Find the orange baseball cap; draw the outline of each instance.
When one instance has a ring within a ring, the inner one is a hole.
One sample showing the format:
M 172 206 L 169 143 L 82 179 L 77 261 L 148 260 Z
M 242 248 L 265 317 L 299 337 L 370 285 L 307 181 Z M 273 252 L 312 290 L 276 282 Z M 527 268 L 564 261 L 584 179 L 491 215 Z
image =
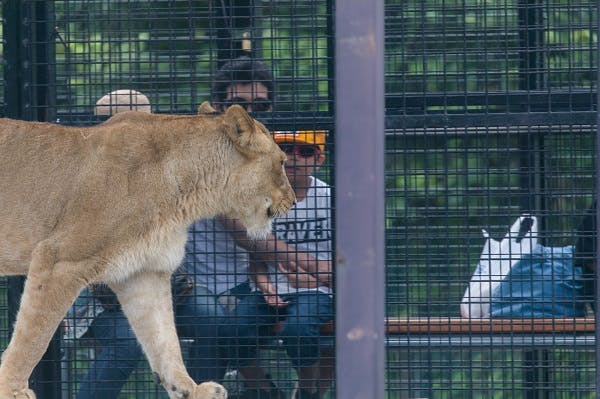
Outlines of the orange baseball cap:
M 318 146 L 321 151 L 325 151 L 326 133 L 328 133 L 324 130 L 302 130 L 298 131 L 277 131 L 273 132 L 273 137 L 275 142 L 279 144 L 282 143 L 304 143 Z

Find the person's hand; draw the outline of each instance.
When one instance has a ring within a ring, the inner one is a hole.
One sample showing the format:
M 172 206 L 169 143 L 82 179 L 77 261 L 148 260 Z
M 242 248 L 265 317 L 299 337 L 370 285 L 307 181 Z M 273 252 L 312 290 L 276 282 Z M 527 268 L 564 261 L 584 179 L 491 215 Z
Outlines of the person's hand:
M 266 275 L 257 276 L 256 281 L 257 288 L 263 293 L 264 300 L 269 306 L 277 308 L 283 308 L 288 306 L 289 302 L 284 300 L 277 294 L 277 290 L 275 285 L 270 281 Z
M 287 274 L 293 273 L 295 276 L 288 276 L 292 279 L 297 279 L 299 284 L 308 284 L 315 279 L 318 281 L 318 286 L 332 286 L 332 262 L 327 260 L 321 260 L 310 254 L 303 252 L 298 252 L 288 257 L 291 258 L 278 263 L 278 268 Z M 312 276 L 312 279 L 301 275 L 306 274 Z M 303 285 L 296 288 L 305 288 Z
M 278 263 L 277 265 L 279 272 L 285 274 L 288 281 L 291 286 L 297 289 L 309 289 L 316 288 L 322 285 L 316 277 L 305 270 L 300 268 L 297 262 L 290 261 L 285 263 Z
M 276 308 L 284 308 L 288 306 L 289 302 L 282 299 L 279 295 L 275 294 L 268 294 L 263 292 L 263 296 L 264 298 L 266 303 L 270 306 Z

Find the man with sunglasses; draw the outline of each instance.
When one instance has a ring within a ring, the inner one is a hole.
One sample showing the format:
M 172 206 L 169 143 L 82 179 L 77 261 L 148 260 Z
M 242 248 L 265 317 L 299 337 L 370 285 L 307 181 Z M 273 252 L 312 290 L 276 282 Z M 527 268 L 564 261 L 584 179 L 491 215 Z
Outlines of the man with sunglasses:
M 251 255 L 250 265 L 252 293 L 240 299 L 229 320 L 233 327 L 224 331 L 231 333 L 229 346 L 235 348 L 236 356 L 242 367 L 255 359 L 259 348 L 265 337 L 274 336 L 281 338 L 288 355 L 298 375 L 298 385 L 295 392 L 295 399 L 307 399 L 321 398 L 329 387 L 333 372 L 331 358 L 321 358 L 319 332 L 322 326 L 333 318 L 334 307 L 331 289 L 332 282 L 331 257 L 332 243 L 330 207 L 330 189 L 327 184 L 313 176 L 324 160 L 325 131 L 300 131 L 296 132 L 275 132 L 274 138 L 287 155 L 286 172 L 297 197 L 297 203 L 286 215 L 274 221 L 273 234 L 267 241 L 279 249 L 283 243 L 294 247 L 292 251 L 287 253 L 287 263 L 262 259 L 258 256 Z M 309 256 L 315 265 L 313 269 L 299 268 L 296 261 Z
M 258 242 L 248 240 L 244 228 L 238 221 L 221 218 L 197 221 L 189 230 L 189 238 L 186 247 L 185 267 L 197 272 L 196 283 L 202 280 L 200 289 L 205 290 L 205 295 L 215 297 L 220 306 L 213 310 L 220 316 L 234 308 L 238 300 L 251 291 L 248 284 L 249 264 L 249 254 L 254 251 L 260 251 L 277 256 L 275 249 Z M 268 112 L 273 110 L 274 81 L 271 71 L 262 61 L 243 56 L 226 62 L 214 75 L 211 90 L 211 103 L 218 112 L 224 112 L 233 104 L 241 105 L 249 112 Z M 278 389 L 258 363 L 254 362 L 239 371 L 243 375 L 245 389 L 242 394 L 243 399 L 261 398 L 284 399 L 286 395 Z M 226 360 L 215 372 L 223 377 L 225 370 Z M 206 343 L 212 343 L 215 337 L 206 337 Z M 233 328 L 222 323 L 221 328 Z M 223 352 L 226 348 L 219 347 L 218 351 Z
M 248 112 L 267 112 L 273 110 L 274 79 L 271 72 L 263 62 L 244 56 L 228 62 L 221 67 L 214 76 L 211 92 L 212 92 L 212 105 L 217 111 L 224 112 L 233 104 L 241 105 Z
M 300 286 L 317 285 L 317 279 L 330 280 L 326 273 L 319 273 L 319 268 L 330 270 L 330 261 L 324 262 L 308 252 L 298 250 L 295 245 L 272 235 L 269 240 L 254 241 L 248 239 L 243 226 L 236 220 L 218 218 L 198 221 L 190 228 L 185 261 L 186 267 L 197 272 L 196 283 L 202 280 L 207 292 L 212 292 L 222 306 L 217 312 L 226 314 L 219 330 L 221 336 L 231 336 L 238 327 L 230 314 L 240 301 L 252 294 L 248 282 L 250 258 L 279 265 L 282 269 L 294 274 L 296 284 Z M 271 111 L 273 107 L 274 85 L 272 74 L 263 62 L 247 57 L 241 57 L 224 64 L 214 77 L 212 88 L 212 105 L 217 111 L 224 112 L 233 104 L 239 104 L 249 112 Z M 293 162 L 294 146 L 301 143 L 288 142 L 292 146 L 288 163 L 291 169 L 286 170 L 291 183 L 296 170 L 305 172 L 297 174 L 296 191 L 304 197 L 313 180 L 308 176 L 324 161 L 324 131 L 317 136 L 320 143 L 298 147 L 298 162 Z M 238 369 L 244 378 L 244 389 L 239 399 L 282 399 L 287 398 L 257 364 L 254 357 Z M 329 226 L 319 234 L 330 236 Z M 229 352 L 228 357 L 235 359 L 237 354 Z M 272 334 L 268 331 L 264 337 L 271 339 Z M 253 315 L 252 326 L 257 327 L 255 319 Z M 230 349 L 226 343 L 221 349 Z

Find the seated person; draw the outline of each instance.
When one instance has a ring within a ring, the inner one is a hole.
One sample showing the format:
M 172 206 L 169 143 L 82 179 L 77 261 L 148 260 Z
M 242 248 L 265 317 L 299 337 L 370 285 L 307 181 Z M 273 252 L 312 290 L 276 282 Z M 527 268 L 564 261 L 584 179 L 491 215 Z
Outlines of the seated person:
M 537 243 L 538 232 L 536 216 L 522 215 L 512 226 L 502 241 L 491 239 L 484 230 L 487 239 L 477 268 L 463 297 L 461 305 L 461 316 L 467 317 L 585 317 L 585 304 L 589 299 L 590 286 L 585 282 L 593 280 L 577 260 L 583 260 L 582 255 L 575 255 L 575 246 L 555 247 L 546 247 Z M 585 216 L 582 225 L 589 224 L 589 215 Z M 582 236 L 581 226 L 578 230 L 578 237 Z
M 286 173 L 296 194 L 297 202 L 285 216 L 276 219 L 273 224 L 273 235 L 266 240 L 281 240 L 296 246 L 297 252 L 289 253 L 289 257 L 296 258 L 303 254 L 312 256 L 318 261 L 316 270 L 284 269 L 280 263 L 254 259 L 250 266 L 253 290 L 251 294 L 242 298 L 228 320 L 233 327 L 225 329 L 233 358 L 238 359 L 243 369 L 257 357 L 258 349 L 265 338 L 276 336 L 282 338 L 284 347 L 299 376 L 294 399 L 321 399 L 327 391 L 333 377 L 333 368 L 330 357 L 321 356 L 319 335 L 321 327 L 333 319 L 334 305 L 331 288 L 333 276 L 331 257 L 332 243 L 330 205 L 330 186 L 312 176 L 325 159 L 324 153 L 325 131 L 302 131 L 293 133 L 275 132 L 274 139 L 287 154 Z M 279 332 L 273 333 L 275 326 Z

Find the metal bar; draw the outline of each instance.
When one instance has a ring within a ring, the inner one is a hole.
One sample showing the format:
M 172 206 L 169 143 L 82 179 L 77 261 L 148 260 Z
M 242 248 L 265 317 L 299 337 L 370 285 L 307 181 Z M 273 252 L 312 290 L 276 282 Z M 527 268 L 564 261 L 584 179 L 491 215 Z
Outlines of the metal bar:
M 543 25 L 544 21 L 542 12 L 543 2 L 539 0 L 519 0 L 519 35 L 520 39 L 519 64 L 519 89 L 528 92 L 532 90 L 540 90 L 543 86 Z M 531 212 L 540 212 L 546 209 L 545 198 L 539 195 L 544 191 L 545 180 L 543 175 L 544 167 L 544 153 L 538 150 L 544 146 L 544 136 L 527 134 L 520 137 L 520 147 L 522 151 L 520 184 L 522 192 L 520 196 L 520 207 L 522 211 Z M 528 102 L 523 105 L 523 111 L 530 112 L 534 107 Z M 545 221 L 541 220 L 543 230 Z
M 523 356 L 524 354 L 524 379 L 526 383 L 525 386 L 525 399 L 542 399 L 538 394 L 537 388 L 539 383 L 538 376 L 539 359 L 538 350 L 525 350 Z
M 5 41 L 4 48 L 4 56 L 5 64 L 4 68 L 5 112 L 4 116 L 12 118 L 22 118 L 22 86 L 23 88 L 22 78 L 23 72 L 21 68 L 21 44 L 22 40 L 21 35 L 20 22 L 22 19 L 20 2 L 16 0 L 3 1 L 3 28 Z M 11 337 L 12 335 L 24 282 L 24 278 L 19 276 L 7 278 L 7 290 L 9 333 Z
M 217 59 L 219 67 L 226 62 L 242 55 L 247 55 L 248 51 L 244 50 L 243 42 L 245 33 L 251 34 L 253 27 L 253 14 L 254 0 L 221 0 L 213 2 L 212 8 L 216 14 L 214 18 L 214 36 L 216 37 L 217 53 Z
M 25 95 L 30 98 L 24 105 L 23 113 L 26 119 L 38 121 L 55 121 L 56 117 L 55 72 L 55 58 L 53 34 L 54 30 L 54 2 L 35 1 L 25 2 L 22 28 L 27 36 L 28 47 L 23 62 L 23 67 L 27 72 L 24 76 L 27 89 Z M 61 336 L 60 327 L 55 332 L 46 350 L 39 363 L 33 371 L 31 378 L 32 389 L 41 397 L 51 399 L 59 399 L 61 395 L 61 369 L 60 365 L 61 353 Z
M 337 294 L 336 309 L 337 397 L 346 399 L 359 398 L 379 399 L 384 397 L 384 239 L 384 84 L 383 49 L 384 1 L 357 1 L 341 0 L 336 3 L 335 107 L 336 111 L 335 164 L 336 180 L 336 282 Z
M 4 53 L 6 64 L 4 76 L 5 82 L 6 116 L 18 119 L 43 121 L 55 119 L 54 68 L 55 63 L 52 36 L 53 3 L 49 2 L 35 1 L 26 2 L 14 1 L 6 1 L 3 6 L 4 28 L 6 42 Z M 33 371 L 30 383 L 33 390 L 41 397 L 51 399 L 60 399 L 60 332 L 57 330 L 40 362 Z M 8 282 L 9 324 L 11 336 L 18 309 L 25 279 L 24 277 L 10 277 Z
M 544 0 L 519 0 L 519 9 L 520 65 L 520 80 L 519 85 L 521 90 L 533 90 L 540 89 L 543 85 L 543 68 L 544 64 L 543 49 L 544 25 L 543 6 Z
M 390 336 L 386 341 L 386 348 L 413 349 L 426 349 L 439 348 L 460 350 L 477 348 L 488 349 L 491 347 L 498 349 L 525 348 L 556 348 L 560 347 L 575 348 L 591 348 L 595 346 L 596 339 L 593 334 L 576 335 L 556 334 L 517 334 L 513 335 L 489 334 L 454 334 L 450 335 L 414 335 Z
M 397 129 L 406 130 L 405 134 L 427 134 L 435 129 L 457 129 L 453 134 L 478 134 L 470 128 L 513 128 L 516 133 L 519 127 L 527 127 L 531 129 L 538 127 L 545 126 L 549 131 L 560 126 L 595 126 L 597 117 L 596 111 L 583 111 L 579 112 L 531 113 L 505 113 L 491 114 L 487 113 L 455 114 L 437 114 L 393 116 L 387 115 L 385 119 L 386 129 Z M 329 130 L 334 128 L 333 116 L 326 112 L 297 111 L 299 112 L 275 112 L 256 116 L 259 120 L 275 130 L 312 129 L 316 126 Z M 63 125 L 83 125 L 102 122 L 105 118 L 94 119 L 87 114 L 70 113 L 57 115 Z M 481 134 L 489 134 L 489 130 Z M 502 131 L 502 135 L 508 132 Z
M 4 44 L 3 55 L 5 63 L 4 66 L 5 116 L 12 118 L 18 118 L 21 116 L 22 104 L 22 69 L 20 68 L 21 62 L 21 31 L 20 27 L 21 15 L 21 10 L 20 1 L 16 0 L 8 0 L 3 2 L 3 35 L 5 42 Z
M 443 128 L 458 127 L 462 128 L 475 127 L 498 127 L 502 126 L 507 127 L 529 126 L 582 125 L 596 125 L 596 111 L 583 111 L 581 112 L 539 113 L 513 113 L 509 114 L 505 113 L 492 114 L 488 113 L 463 115 L 465 114 L 437 114 L 421 115 L 399 116 L 386 116 L 386 128 L 392 129 L 393 128 L 401 129 L 414 128 Z
M 20 67 L 21 34 L 20 24 L 21 18 L 21 8 L 19 0 L 9 0 L 3 2 L 3 30 L 5 42 L 3 52 L 5 62 L 4 67 L 4 81 L 5 117 L 18 118 L 21 116 L 22 104 L 22 71 Z M 8 325 L 9 333 L 12 337 L 13 328 L 17 313 L 24 282 L 24 277 L 7 277 Z
M 478 112 L 477 107 L 485 106 L 485 112 L 561 112 L 573 110 L 578 111 L 592 110 L 596 108 L 595 93 L 588 89 L 572 89 L 568 91 L 553 88 L 552 91 L 540 89 L 536 90 L 516 90 L 494 93 L 479 93 L 475 92 L 461 93 L 455 93 L 449 92 L 442 95 L 438 92 L 419 94 L 386 94 L 386 109 L 407 114 L 414 114 L 427 112 L 429 107 L 452 107 L 461 112 Z
M 31 58 L 32 64 L 31 85 L 33 98 L 32 105 L 32 120 L 54 122 L 56 119 L 56 86 L 55 79 L 56 75 L 55 66 L 54 26 L 54 2 L 35 1 L 29 6 L 32 17 L 28 19 L 31 21 L 30 39 L 32 54 Z
M 597 272 L 600 270 L 600 256 L 598 256 L 598 248 L 600 248 L 600 234 L 597 233 L 597 226 L 600 226 L 600 206 L 596 206 L 596 231 L 592 232 L 595 234 L 595 249 L 594 253 L 595 259 L 595 290 L 594 306 L 596 310 L 600 308 L 600 273 Z M 597 187 L 600 187 L 600 113 L 596 111 L 596 127 L 597 131 L 596 138 L 596 160 L 595 169 L 596 175 L 595 179 L 596 183 L 595 186 L 594 199 L 600 204 L 600 192 Z M 600 397 L 600 348 L 596 344 L 595 369 L 595 375 L 596 397 Z M 596 317 L 596 341 L 600 343 L 600 317 Z M 598 25 L 597 27 L 600 31 L 600 8 L 596 12 L 596 17 Z M 598 109 L 600 109 L 600 90 L 597 93 L 597 101 Z M 597 69 L 597 79 L 600 79 L 600 69 Z M 597 42 L 597 49 L 600 53 L 600 42 Z

